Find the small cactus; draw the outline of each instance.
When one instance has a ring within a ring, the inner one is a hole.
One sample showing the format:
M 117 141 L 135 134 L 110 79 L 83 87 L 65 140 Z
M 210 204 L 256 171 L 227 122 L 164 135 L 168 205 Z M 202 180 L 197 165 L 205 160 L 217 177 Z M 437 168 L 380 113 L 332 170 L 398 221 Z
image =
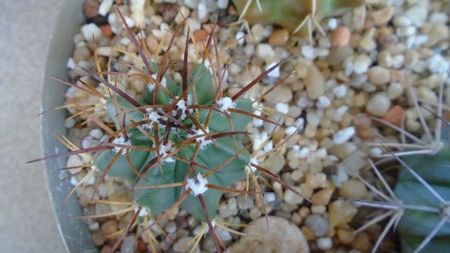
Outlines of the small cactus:
M 392 189 L 374 163 L 370 161 L 374 173 L 383 186 L 383 190 L 377 188 L 358 175 L 357 176 L 374 194 L 378 200 L 373 201 L 361 200 L 354 200 L 355 205 L 387 210 L 383 214 L 374 218 L 356 231 L 356 233 L 363 230 L 372 225 L 385 219 L 391 217 L 371 252 L 376 252 L 387 233 L 392 228 L 396 228 L 401 242 L 401 249 L 403 253 L 434 252 L 446 252 L 450 246 L 450 175 L 449 171 L 450 151 L 448 136 L 449 126 L 442 119 L 443 82 L 438 93 L 440 100 L 437 106 L 434 135 L 421 115 L 420 120 L 423 128 L 424 138 L 420 139 L 402 129 L 391 124 L 389 125 L 410 139 L 414 144 L 404 143 L 378 143 L 377 145 L 387 150 L 381 157 L 387 159 L 393 159 L 399 163 L 400 169 L 395 187 Z M 408 85 L 411 97 L 417 110 L 421 110 L 414 91 Z M 389 150 L 394 147 L 400 150 Z M 379 120 L 382 124 L 386 122 Z M 420 146 L 414 143 L 419 142 Z
M 346 9 L 359 6 L 363 4 L 365 0 L 285 0 L 281 1 L 277 0 L 234 0 L 237 10 L 241 17 L 251 24 L 259 23 L 264 24 L 277 24 L 282 26 L 294 33 L 301 31 L 307 31 L 311 41 L 313 25 L 323 33 L 323 31 L 319 23 L 322 18 L 342 14 Z

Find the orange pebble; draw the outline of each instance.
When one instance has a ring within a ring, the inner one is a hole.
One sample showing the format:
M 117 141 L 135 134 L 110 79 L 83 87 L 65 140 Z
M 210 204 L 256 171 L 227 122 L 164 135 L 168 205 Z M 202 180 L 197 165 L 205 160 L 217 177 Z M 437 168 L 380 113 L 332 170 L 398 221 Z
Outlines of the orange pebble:
M 389 122 L 398 126 L 401 125 L 402 122 L 405 116 L 405 111 L 401 106 L 397 105 L 393 107 L 392 107 L 383 118 L 385 120 L 388 122 Z
M 108 24 L 109 25 L 105 25 L 101 26 L 101 29 L 103 36 L 110 38 L 113 36 L 113 33 L 110 25 Z
M 349 28 L 348 28 L 344 26 L 341 26 L 332 32 L 331 37 L 331 42 L 332 46 L 341 47 L 346 46 L 349 44 L 351 36 L 351 32 L 350 32 Z
M 200 29 L 202 30 L 199 30 L 195 32 L 194 33 L 195 42 L 207 41 L 206 40 L 208 39 L 209 33 L 209 32 L 204 29 Z

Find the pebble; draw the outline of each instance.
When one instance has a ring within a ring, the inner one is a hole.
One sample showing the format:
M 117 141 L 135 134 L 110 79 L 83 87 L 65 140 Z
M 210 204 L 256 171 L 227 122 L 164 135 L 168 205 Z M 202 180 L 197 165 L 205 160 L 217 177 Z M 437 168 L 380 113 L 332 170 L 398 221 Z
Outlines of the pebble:
M 389 5 L 381 9 L 374 11 L 371 12 L 371 17 L 374 22 L 374 24 L 378 26 L 383 25 L 390 21 L 393 16 L 395 12 L 395 7 Z
M 332 239 L 329 237 L 322 237 L 317 240 L 317 245 L 319 249 L 324 250 L 330 250 L 332 248 L 333 244 Z
M 308 73 L 304 81 L 308 95 L 311 99 L 316 99 L 323 95 L 325 88 L 325 79 L 323 75 L 315 66 L 316 65 L 310 65 Z
M 366 108 L 367 111 L 376 116 L 380 116 L 381 117 L 385 115 L 388 111 L 391 105 L 391 102 L 387 96 L 388 95 L 383 92 L 379 92 L 374 95 L 368 102 Z
M 326 108 L 330 106 L 331 104 L 331 103 L 330 99 L 326 96 L 320 96 L 317 101 L 316 106 L 319 108 Z
M 428 66 L 429 71 L 434 74 L 441 73 L 448 73 L 450 69 L 450 64 L 448 60 L 443 57 L 439 54 L 436 54 L 427 60 Z
M 347 197 L 351 199 L 360 199 L 364 198 L 367 194 L 368 192 L 365 186 L 361 181 L 353 179 L 349 179 L 348 181 L 344 182 L 344 184 L 340 187 L 339 192 L 340 196 Z
M 84 163 L 81 157 L 77 155 L 70 155 L 67 160 L 66 165 L 67 169 L 68 168 L 76 167 L 72 169 L 68 169 L 71 174 L 76 174 L 82 171 L 82 167 L 84 164 Z
M 321 205 L 327 205 L 329 202 L 334 192 L 334 189 L 332 188 L 325 188 L 315 193 L 311 198 L 311 199 L 314 204 Z
M 371 63 L 371 59 L 366 55 L 364 54 L 360 54 L 356 56 L 355 57 L 353 61 L 353 71 L 357 74 L 363 74 L 367 72 Z
M 285 45 L 288 42 L 289 38 L 289 31 L 285 29 L 277 29 L 273 31 L 269 38 L 269 44 L 270 44 L 274 46 L 281 46 Z
M 331 39 L 330 37 L 331 44 L 332 46 L 337 47 L 343 47 L 348 45 L 350 41 L 351 35 L 350 29 L 345 26 L 340 26 L 331 33 Z
M 86 24 L 81 27 L 81 31 L 86 41 L 90 42 L 95 41 L 102 37 L 102 32 L 100 28 L 96 25 L 92 23 L 88 24 Z
M 278 103 L 275 105 L 275 109 L 279 112 L 285 114 L 287 114 L 289 111 L 289 105 L 286 103 Z
M 173 245 L 173 249 L 174 251 L 179 253 L 190 252 L 194 238 L 192 237 L 182 237 Z M 198 246 L 192 251 L 195 253 L 199 253 L 200 251 Z
M 329 231 L 330 227 L 328 220 L 321 215 L 317 214 L 310 214 L 305 220 L 305 226 L 313 232 L 315 236 L 320 237 L 327 235 Z
M 89 132 L 89 134 L 90 136 L 98 140 L 99 140 L 103 137 L 103 133 L 102 130 L 98 129 L 99 128 L 95 128 L 93 129 Z
M 376 85 L 380 85 L 387 84 L 390 80 L 390 71 L 387 69 L 383 67 L 377 66 L 373 67 L 371 67 L 368 71 L 368 78 L 370 82 Z
M 98 0 L 86 0 L 83 5 L 83 10 L 84 16 L 88 19 L 95 18 L 98 14 L 99 4 Z
M 275 57 L 275 53 L 271 45 L 269 44 L 260 43 L 257 47 L 257 53 L 258 57 L 265 59 L 271 59 Z
M 421 0 L 416 4 L 411 6 L 410 8 L 405 11 L 403 15 L 411 20 L 412 24 L 417 27 L 421 27 L 427 19 L 429 4 L 428 0 Z
M 268 78 L 276 80 L 277 79 L 280 77 L 280 67 L 278 64 L 278 66 L 268 73 L 267 76 Z M 273 62 L 267 65 L 266 65 L 265 69 L 266 71 L 273 67 L 277 64 L 277 62 Z
M 399 37 L 405 37 L 414 35 L 416 32 L 417 28 L 413 26 L 401 26 L 403 27 L 398 27 L 396 30 L 396 35 Z
M 398 126 L 400 126 L 402 122 L 405 117 L 406 112 L 405 111 L 401 106 L 397 105 L 395 106 L 394 106 L 384 115 L 383 119 L 386 121 Z
M 134 235 L 129 235 L 124 238 L 122 242 L 120 253 L 134 253 L 135 251 L 134 252 L 136 245 L 136 236 Z
M 343 84 L 339 85 L 335 87 L 334 87 L 332 91 L 335 97 L 337 98 L 341 98 L 346 96 L 347 92 L 347 86 Z
M 413 23 L 412 22 L 408 17 L 404 16 L 398 16 L 394 18 L 393 22 L 396 27 L 409 26 Z
M 287 189 L 284 194 L 284 196 L 283 198 L 286 203 L 294 205 L 303 203 L 304 199 L 304 197 L 300 196 L 300 195 L 294 192 L 289 189 Z M 298 192 L 302 192 L 302 190 L 298 187 L 292 187 Z
M 118 224 L 116 220 L 109 220 L 107 221 L 101 225 L 101 230 L 104 236 L 106 237 L 111 235 L 118 231 Z
M 101 16 L 106 16 L 111 8 L 113 4 L 114 0 L 103 0 L 100 5 L 98 9 L 98 14 L 103 15 Z M 137 1 L 132 1 L 135 2 Z
M 308 45 L 305 45 L 301 47 L 301 52 L 302 54 L 306 59 L 313 60 L 318 57 L 316 49 L 312 46 Z
M 349 127 L 342 129 L 335 134 L 334 134 L 333 138 L 333 142 L 337 145 L 343 144 L 344 143 L 350 140 L 355 134 L 355 132 L 356 132 L 354 127 Z
M 274 216 L 266 216 L 258 219 L 252 222 L 245 228 L 244 233 L 250 236 L 241 237 L 241 240 L 231 246 L 230 252 L 237 253 L 254 253 L 267 252 L 290 253 L 309 253 L 310 251 L 306 238 L 302 231 L 295 225 L 283 218 Z
M 271 103 L 275 103 L 273 104 L 280 103 L 287 103 L 291 101 L 293 97 L 293 95 L 292 90 L 288 87 L 282 85 L 280 86 L 279 86 L 273 90 L 265 96 L 265 100 Z M 268 89 L 272 88 L 268 86 L 269 87 L 265 87 L 265 90 Z
M 329 205 L 329 217 L 330 225 L 331 229 L 332 229 L 339 226 L 345 226 L 351 221 L 353 217 L 357 212 L 358 211 L 353 205 L 348 202 L 341 199 L 340 199 L 333 202 Z

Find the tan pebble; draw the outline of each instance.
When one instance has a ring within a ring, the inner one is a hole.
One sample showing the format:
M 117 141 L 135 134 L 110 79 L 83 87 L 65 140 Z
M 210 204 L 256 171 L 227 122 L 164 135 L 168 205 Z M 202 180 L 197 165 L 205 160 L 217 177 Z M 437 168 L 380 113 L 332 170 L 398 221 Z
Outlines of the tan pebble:
M 273 31 L 269 39 L 269 43 L 272 45 L 277 46 L 282 46 L 286 44 L 289 39 L 289 31 L 285 29 L 278 29 L 274 31 Z
M 108 245 L 105 245 L 105 247 L 104 245 L 100 251 L 100 253 L 111 253 L 112 251 L 112 247 Z
M 342 229 L 338 229 L 337 232 L 337 237 L 342 244 L 347 245 L 351 244 L 354 240 L 354 236 L 352 232 L 347 230 Z
M 95 18 L 98 14 L 99 2 L 96 0 L 86 0 L 83 5 L 83 12 L 86 18 L 88 19 Z
M 353 179 L 349 179 L 349 180 L 345 182 L 339 190 L 339 194 L 344 197 L 347 197 L 353 199 L 360 199 L 364 198 L 367 194 L 367 190 L 365 186 L 361 181 Z
M 301 228 L 305 236 L 305 237 L 308 241 L 315 240 L 316 238 L 316 237 L 313 231 L 311 231 L 308 227 L 304 226 Z
M 380 117 L 384 116 L 388 111 L 391 106 L 391 102 L 390 100 L 384 92 L 380 92 L 373 95 L 373 96 L 368 102 L 366 106 L 366 110 L 372 114 Z
M 390 80 L 390 72 L 388 69 L 378 66 L 377 66 L 370 68 L 368 71 L 368 78 L 370 82 L 376 85 L 380 85 L 387 84 Z
M 209 36 L 209 32 L 207 30 L 203 29 L 199 30 L 198 30 L 194 32 L 194 38 L 195 42 L 202 42 L 207 40 Z
M 289 87 L 283 86 L 281 85 L 276 88 L 270 92 L 265 96 L 265 100 L 270 102 L 274 104 L 279 103 L 287 103 L 291 101 L 293 97 L 292 91 Z M 263 92 L 266 91 L 272 87 L 268 86 L 264 88 Z
M 304 82 L 305 82 L 306 88 L 308 94 L 311 99 L 316 99 L 323 95 L 325 88 L 325 79 L 322 73 L 313 65 L 312 64 L 309 68 L 308 74 L 305 79 Z
M 383 118 L 385 120 L 395 125 L 400 126 L 404 118 L 406 113 L 404 109 L 401 106 L 397 105 L 393 107 L 392 107 Z
M 272 216 L 263 217 L 250 223 L 245 229 L 244 233 L 251 236 L 242 237 L 239 241 L 232 246 L 230 252 L 237 253 L 255 253 L 268 252 L 291 253 L 308 253 L 310 252 L 306 236 L 302 232 L 296 225 L 289 222 L 283 218 Z M 271 229 L 267 229 L 268 226 Z
M 97 230 L 92 233 L 92 238 L 94 242 L 97 246 L 99 246 L 103 245 L 105 241 L 105 237 L 101 230 Z
M 342 226 L 346 226 L 352 219 L 355 214 L 357 213 L 357 209 L 350 203 L 341 199 L 333 202 L 329 205 L 329 220 L 330 226 L 332 229 L 336 227 Z
M 322 205 L 326 205 L 328 204 L 330 200 L 332 195 L 333 195 L 334 189 L 330 188 L 325 188 L 314 194 L 311 199 L 314 204 Z
M 387 6 L 384 8 L 380 9 L 376 11 L 371 12 L 371 15 L 370 15 L 375 25 L 383 25 L 387 23 L 393 16 L 395 12 L 395 8 L 392 6 Z
M 344 26 L 341 26 L 332 32 L 331 37 L 331 44 L 332 46 L 341 47 L 347 46 L 349 44 L 351 36 L 351 32 L 350 32 L 349 28 L 348 28 Z
M 390 70 L 390 82 L 401 82 L 405 81 L 405 76 L 404 71 L 400 70 Z
M 118 231 L 118 225 L 116 220 L 109 220 L 107 221 L 101 225 L 101 230 L 104 236 L 106 237 L 111 235 Z
M 370 237 L 367 233 L 363 232 L 362 232 L 358 234 L 357 234 L 352 244 L 352 247 L 355 249 L 365 253 L 370 251 L 372 247 L 372 245 L 370 241 Z
M 368 116 L 361 114 L 354 117 L 353 122 L 353 124 L 356 130 L 357 135 L 361 138 L 364 139 L 368 139 L 372 138 L 374 133 L 372 129 L 372 123 L 371 119 Z
M 151 53 L 156 53 L 158 49 L 159 45 L 158 41 L 153 37 L 155 36 L 148 36 L 146 39 L 146 44 Z

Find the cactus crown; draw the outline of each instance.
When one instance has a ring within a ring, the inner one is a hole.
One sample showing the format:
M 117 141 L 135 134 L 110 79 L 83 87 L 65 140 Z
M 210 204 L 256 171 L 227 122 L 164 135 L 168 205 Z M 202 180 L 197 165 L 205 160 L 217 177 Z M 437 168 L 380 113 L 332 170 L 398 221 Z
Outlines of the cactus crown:
M 144 100 L 132 102 L 121 96 L 111 96 L 106 103 L 107 112 L 119 131 L 117 135 L 112 137 L 111 143 L 115 149 L 98 152 L 94 159 L 94 165 L 109 175 L 122 178 L 137 184 L 134 196 L 138 204 L 151 210 L 152 214 L 156 215 L 173 206 L 184 192 L 188 190 L 191 192 L 180 206 L 197 218 L 204 221 L 205 217 L 200 204 L 195 198 L 198 194 L 203 194 L 210 216 L 215 215 L 222 192 L 216 189 L 208 189 L 215 186 L 227 187 L 245 178 L 245 167 L 249 162 L 249 154 L 243 143 L 245 131 L 251 118 L 247 115 L 253 111 L 251 100 L 241 98 L 219 97 L 218 89 L 208 68 L 201 64 L 196 64 L 190 72 L 185 88 L 173 81 L 169 75 L 152 78 L 144 91 Z M 152 72 L 159 73 L 159 65 L 152 63 Z M 140 103 L 136 108 L 135 102 Z

